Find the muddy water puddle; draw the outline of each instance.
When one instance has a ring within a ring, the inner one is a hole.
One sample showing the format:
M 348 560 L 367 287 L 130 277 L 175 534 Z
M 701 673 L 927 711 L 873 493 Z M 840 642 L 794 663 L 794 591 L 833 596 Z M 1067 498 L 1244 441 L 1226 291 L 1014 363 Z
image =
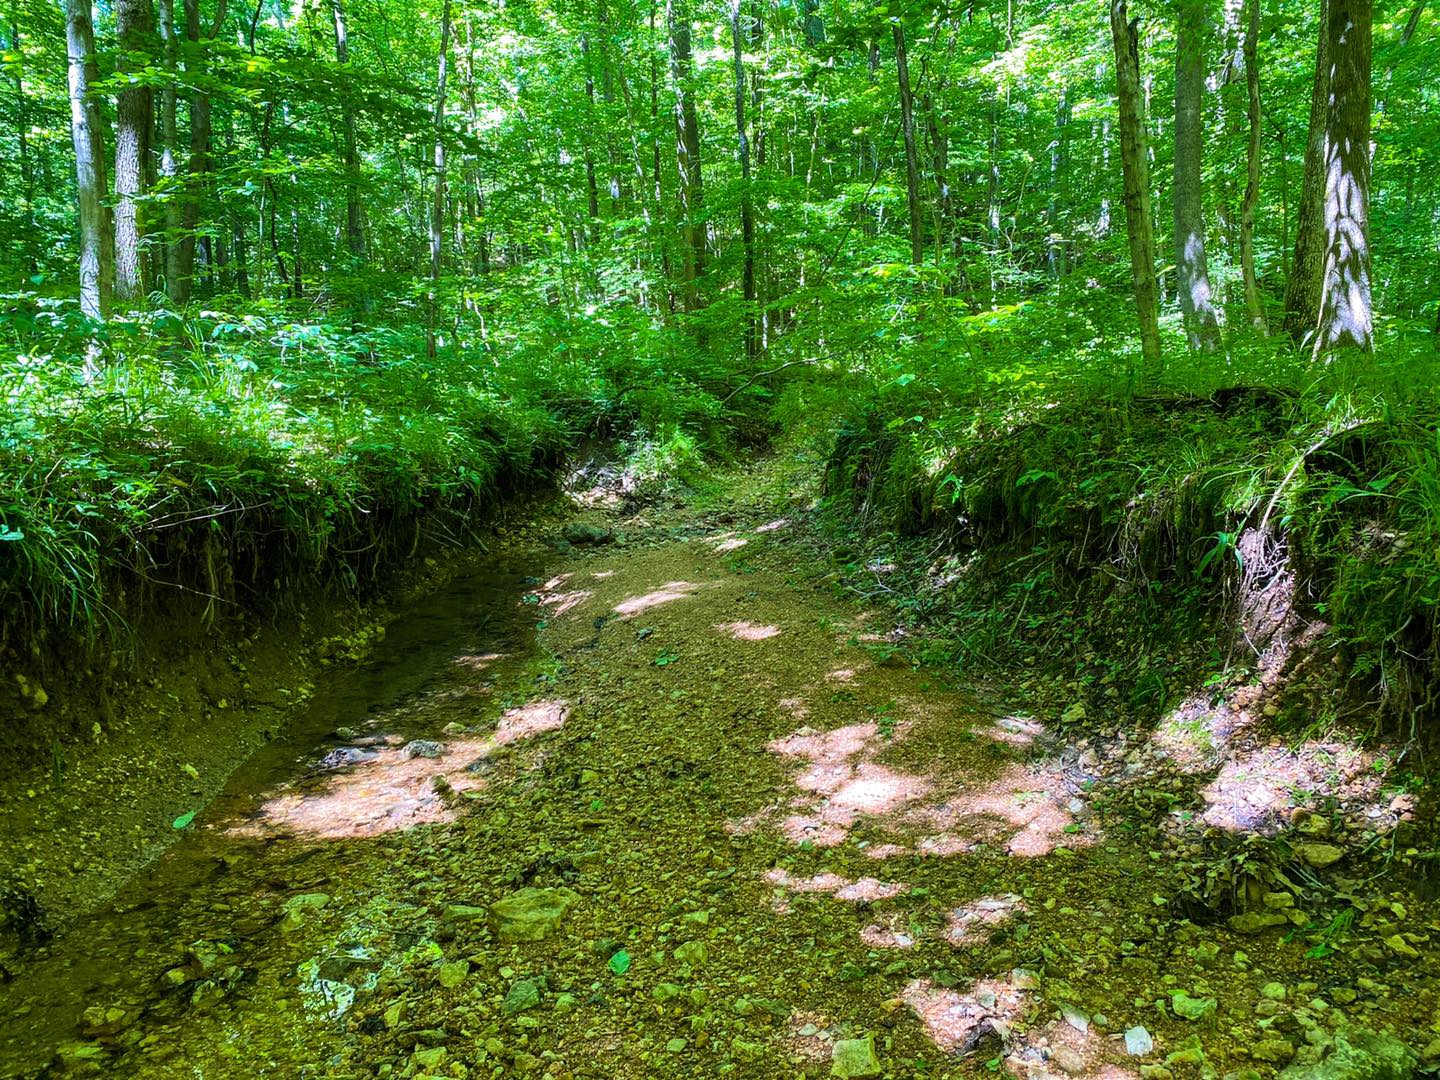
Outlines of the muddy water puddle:
M 346 1008 L 356 986 L 374 978 L 382 965 L 375 946 L 388 914 L 412 900 L 378 894 L 374 885 L 396 861 L 401 836 L 415 825 L 444 825 L 484 787 L 494 764 L 514 741 L 564 722 L 563 705 L 511 706 L 533 694 L 536 669 L 536 562 L 491 560 L 398 618 L 363 667 L 328 672 L 288 731 L 240 765 L 218 797 L 196 813 L 172 847 L 101 910 L 8 961 L 0 994 L 0 1076 L 146 1075 L 169 1058 L 185 1058 L 177 1028 L 194 1010 L 243 1010 L 248 999 L 271 1015 L 276 1032 L 292 1028 L 298 1041 Z M 328 955 L 297 957 L 299 930 L 333 901 L 372 915 L 345 929 Z M 251 1057 L 238 1036 L 232 1057 L 253 1060 L 259 1075 L 298 1075 L 281 1063 Z M 406 940 L 384 943 L 403 954 Z

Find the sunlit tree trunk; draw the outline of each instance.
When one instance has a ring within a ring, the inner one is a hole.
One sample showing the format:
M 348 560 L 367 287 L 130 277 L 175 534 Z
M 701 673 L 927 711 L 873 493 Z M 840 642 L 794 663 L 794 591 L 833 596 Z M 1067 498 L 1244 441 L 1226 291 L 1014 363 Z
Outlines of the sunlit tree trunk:
M 84 313 L 93 319 L 103 319 L 107 313 L 111 289 L 111 255 L 106 241 L 107 225 L 104 201 L 108 193 L 102 119 L 91 89 L 96 80 L 93 25 L 90 0 L 66 0 L 65 8 L 71 131 L 75 159 L 78 209 L 80 305 Z
M 1284 329 L 1297 343 L 1309 339 L 1315 329 L 1320 303 L 1326 246 L 1324 204 L 1326 188 L 1325 161 L 1325 131 L 1330 82 L 1330 64 L 1328 50 L 1329 0 L 1321 0 L 1320 24 L 1302 183 L 1297 213 L 1295 243 L 1286 285 Z
M 341 100 L 343 139 L 343 160 L 346 176 L 346 238 L 349 252 L 357 261 L 365 258 L 365 243 L 360 193 L 358 143 L 354 108 L 349 94 L 342 91 Z M 335 40 L 335 53 L 337 64 L 344 66 L 349 63 L 347 24 L 342 0 L 330 0 Z
M 427 313 L 426 352 L 428 358 L 434 359 L 437 352 L 436 334 L 439 300 L 439 288 L 442 271 L 445 201 L 446 197 L 445 182 L 446 165 L 445 126 L 446 94 L 448 70 L 448 57 L 451 29 L 451 11 L 450 0 L 444 0 L 442 13 L 441 36 L 437 66 L 436 99 L 433 117 L 434 143 L 433 159 L 434 183 L 430 220 L 430 256 Z
M 1320 307 L 1315 327 L 1314 350 L 1318 356 L 1346 349 L 1371 350 L 1373 333 L 1368 207 L 1371 176 L 1371 145 L 1372 0 L 1329 0 L 1327 50 L 1330 72 L 1324 139 L 1325 190 L 1324 203 L 1325 249 Z
M 139 199 L 144 195 L 146 162 L 150 151 L 153 105 L 151 89 L 144 85 L 128 85 L 117 97 L 116 120 L 114 242 L 115 248 L 116 297 L 121 301 L 133 305 L 143 298 L 147 278 L 145 254 L 141 244 L 142 234 Z M 154 21 L 150 0 L 118 0 L 114 7 L 120 55 L 117 64 L 122 73 L 143 70 L 153 50 Z
M 935 210 L 937 226 L 935 248 L 937 266 L 942 266 L 947 258 L 954 254 L 948 250 L 955 236 L 954 221 L 954 202 L 948 175 L 949 146 L 947 133 L 939 118 L 933 98 L 930 94 L 925 94 L 922 103 L 926 116 L 930 137 L 932 165 L 936 188 Z M 946 294 L 954 293 L 954 280 L 946 280 Z M 951 271 L 958 272 L 958 257 Z
M 1142 354 L 1150 369 L 1158 369 L 1161 359 L 1158 319 L 1158 286 L 1155 270 L 1155 252 L 1152 217 L 1149 164 L 1139 69 L 1138 20 L 1130 21 L 1125 0 L 1111 0 L 1110 19 L 1116 62 L 1117 92 L 1125 203 L 1133 286 L 1141 335 Z
M 903 26 L 897 19 L 892 25 L 896 59 L 905 161 L 911 259 L 911 264 L 918 266 L 923 263 L 924 253 L 923 230 L 923 213 L 920 194 L 920 181 L 916 143 L 913 103 Z
M 692 63 L 691 28 L 686 0 L 666 0 L 666 15 L 669 34 L 671 75 L 675 94 L 676 145 L 678 180 L 678 199 L 685 241 L 685 253 L 682 275 L 683 293 L 687 310 L 694 310 L 700 306 L 698 282 L 704 273 L 706 250 L 705 225 L 700 219 L 703 202 L 700 135 L 694 99 L 688 85 Z
M 1219 346 L 1220 336 L 1208 269 L 1202 194 L 1204 55 L 1205 15 L 1204 0 L 1179 0 L 1175 68 L 1176 97 L 1175 101 L 1173 215 L 1177 284 L 1182 315 L 1191 350 L 1210 352 Z
M 1244 0 L 1246 7 L 1244 38 L 1242 46 L 1247 90 L 1247 180 L 1241 208 L 1240 232 L 1241 242 L 1241 266 L 1247 315 L 1253 328 L 1263 336 L 1268 336 L 1268 327 L 1261 300 L 1256 272 L 1254 245 L 1255 213 L 1259 198 L 1262 141 L 1261 114 L 1257 42 L 1260 22 L 1260 0 Z
M 737 152 L 741 176 L 741 220 L 744 257 L 742 276 L 743 297 L 747 305 L 746 353 L 753 358 L 758 352 L 758 340 L 753 306 L 756 299 L 755 268 L 755 235 L 752 198 L 750 189 L 751 171 L 749 142 L 745 117 L 746 82 L 744 70 L 741 27 L 740 0 L 730 0 L 730 15 L 734 71 L 734 95 L 737 137 Z

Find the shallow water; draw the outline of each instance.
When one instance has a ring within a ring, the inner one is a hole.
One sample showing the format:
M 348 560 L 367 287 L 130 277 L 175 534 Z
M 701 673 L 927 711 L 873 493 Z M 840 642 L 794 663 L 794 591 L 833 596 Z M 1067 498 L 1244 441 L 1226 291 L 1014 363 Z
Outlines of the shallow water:
M 39 1076 L 62 1047 L 99 1028 L 111 1050 L 151 1045 L 163 1038 L 153 1031 L 212 997 L 247 994 L 257 960 L 250 938 L 273 936 L 277 899 L 304 892 L 332 892 L 363 879 L 365 860 L 388 857 L 379 841 L 411 825 L 447 819 L 455 801 L 440 799 L 427 783 L 438 767 L 434 760 L 405 756 L 402 747 L 411 739 L 441 739 L 444 724 L 491 721 L 506 684 L 520 682 L 535 658 L 536 607 L 525 603 L 537 565 L 494 559 L 453 582 L 443 594 L 429 596 L 388 626 L 386 636 L 363 666 L 328 672 L 284 736 L 263 747 L 235 771 L 225 787 L 166 852 L 106 906 L 10 964 L 12 978 L 0 985 L 0 1077 Z M 165 983 L 165 972 L 188 961 L 189 972 L 212 977 L 178 987 Z M 298 1015 L 333 1012 L 333 1002 L 290 999 Z M 81 1072 L 113 1067 L 108 1056 L 79 1066 Z M 96 1006 L 120 1010 L 124 1016 L 85 1013 Z M 336 736 L 336 729 L 352 729 L 358 737 Z M 312 977 L 321 999 L 329 988 Z

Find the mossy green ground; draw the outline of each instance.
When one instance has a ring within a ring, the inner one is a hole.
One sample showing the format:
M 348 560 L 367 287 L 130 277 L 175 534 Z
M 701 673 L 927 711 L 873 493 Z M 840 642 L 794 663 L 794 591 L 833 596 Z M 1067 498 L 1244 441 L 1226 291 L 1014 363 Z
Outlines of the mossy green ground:
M 1143 769 L 1108 774 L 1091 743 L 1067 745 L 999 689 L 982 695 L 910 666 L 884 615 L 841 599 L 808 522 L 809 486 L 788 474 L 750 479 L 741 496 L 593 521 L 617 528 L 618 541 L 555 554 L 523 550 L 501 613 L 480 611 L 423 685 L 360 705 L 338 734 L 259 784 L 244 771 L 179 844 L 105 912 L 24 959 L 1 993 L 0 1075 L 32 1075 L 57 1055 L 76 1072 L 142 1077 L 771 1077 L 831 1075 L 833 1045 L 872 1037 L 883 1076 L 956 1078 L 1004 1066 L 1018 1074 L 1190 1076 L 1252 1068 L 1266 1074 L 1345 1024 L 1394 1032 L 1419 1050 L 1433 1037 L 1439 969 L 1428 963 L 1434 914 L 1416 898 L 1382 896 L 1373 882 L 1330 949 L 1316 950 L 1303 915 L 1255 936 L 1184 921 L 1176 911 L 1174 871 L 1191 841 L 1136 810 L 1169 781 Z M 503 941 L 492 907 L 525 888 L 574 891 L 556 927 L 540 941 Z M 1156 1049 L 1143 1058 L 1127 1055 L 1124 1031 L 1144 1026 Z

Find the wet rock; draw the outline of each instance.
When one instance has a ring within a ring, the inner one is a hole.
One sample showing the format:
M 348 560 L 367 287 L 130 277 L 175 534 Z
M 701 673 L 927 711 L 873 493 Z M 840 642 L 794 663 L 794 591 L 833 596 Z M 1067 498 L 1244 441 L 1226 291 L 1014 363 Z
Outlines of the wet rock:
M 91 1043 L 77 1043 L 64 1044 L 58 1049 L 53 1064 L 53 1069 L 61 1075 L 88 1076 L 101 1074 L 107 1061 L 107 1052 L 102 1046 Z
M 558 927 L 567 910 L 579 900 L 579 894 L 568 888 L 539 888 L 527 887 L 509 895 L 492 906 L 490 915 L 499 939 L 505 942 L 538 941 L 543 940 Z
M 447 1048 L 440 1046 L 415 1051 L 411 1056 L 411 1062 L 418 1070 L 431 1070 L 438 1069 L 445 1061 L 448 1055 Z
M 1251 1057 L 1255 1060 L 1279 1066 L 1287 1063 L 1296 1055 L 1295 1047 L 1289 1042 L 1280 1038 L 1268 1038 L 1255 1043 L 1250 1049 Z
M 402 756 L 406 759 L 422 758 L 429 759 L 439 758 L 445 752 L 442 744 L 433 740 L 415 739 L 407 743 L 402 749 Z
M 675 949 L 674 954 L 676 961 L 696 967 L 704 965 L 708 960 L 708 949 L 702 942 L 692 941 L 683 944 Z
M 875 1051 L 873 1035 L 862 1039 L 836 1040 L 832 1050 L 831 1076 L 843 1078 L 861 1078 L 881 1076 L 883 1069 Z
M 316 977 L 324 981 L 339 983 L 348 982 L 356 975 L 362 976 L 383 966 L 382 961 L 376 958 L 350 953 L 338 953 L 327 956 L 321 961 L 316 970 Z
M 327 894 L 317 892 L 296 895 L 286 900 L 282 906 L 283 915 L 277 927 L 281 933 L 290 933 L 304 926 L 310 915 L 323 909 L 331 900 Z
M 1126 1053 L 1132 1056 L 1143 1056 L 1154 1052 L 1154 1040 L 1146 1028 L 1137 1025 L 1126 1030 L 1124 1034 Z
M 1195 998 L 1183 991 L 1171 991 L 1171 1002 L 1172 1008 L 1176 1015 L 1188 1020 L 1197 1021 L 1214 1015 L 1217 1007 L 1217 1001 L 1213 998 Z
M 461 904 L 447 904 L 442 911 L 442 921 L 448 923 L 464 923 L 482 920 L 487 916 L 488 912 L 485 907 Z
M 522 979 L 512 984 L 500 1007 L 503 1015 L 514 1015 L 540 1005 L 542 986 L 538 980 L 530 979 Z
M 1416 1066 L 1416 1055 L 1394 1036 L 1357 1029 L 1345 1029 L 1335 1035 L 1327 1056 L 1315 1064 L 1292 1064 L 1278 1074 L 1283 1080 L 1409 1080 Z
M 227 962 L 233 951 L 229 946 L 221 942 L 202 940 L 191 945 L 186 954 L 186 962 L 181 968 L 187 979 L 198 979 L 209 975 Z
M 611 530 L 588 523 L 582 522 L 572 522 L 564 527 L 561 534 L 561 539 L 574 546 L 597 546 L 611 543 L 614 539 L 614 535 Z
M 440 965 L 438 979 L 441 986 L 448 989 L 461 985 L 469 974 L 470 966 L 468 960 L 460 959 Z
M 84 1010 L 81 1020 L 81 1031 L 87 1038 L 100 1039 L 113 1037 L 136 1020 L 137 1013 L 118 1006 L 110 1006 L 92 1005 Z
M 1258 934 L 1271 927 L 1287 925 L 1289 921 L 1286 916 L 1277 912 L 1268 911 L 1266 912 L 1248 912 L 1232 916 L 1227 920 L 1229 928 L 1239 934 L 1253 935 Z
M 379 755 L 377 750 L 354 747 L 341 747 L 329 751 L 315 766 L 316 771 L 329 771 L 348 767 L 369 762 L 378 759 Z

